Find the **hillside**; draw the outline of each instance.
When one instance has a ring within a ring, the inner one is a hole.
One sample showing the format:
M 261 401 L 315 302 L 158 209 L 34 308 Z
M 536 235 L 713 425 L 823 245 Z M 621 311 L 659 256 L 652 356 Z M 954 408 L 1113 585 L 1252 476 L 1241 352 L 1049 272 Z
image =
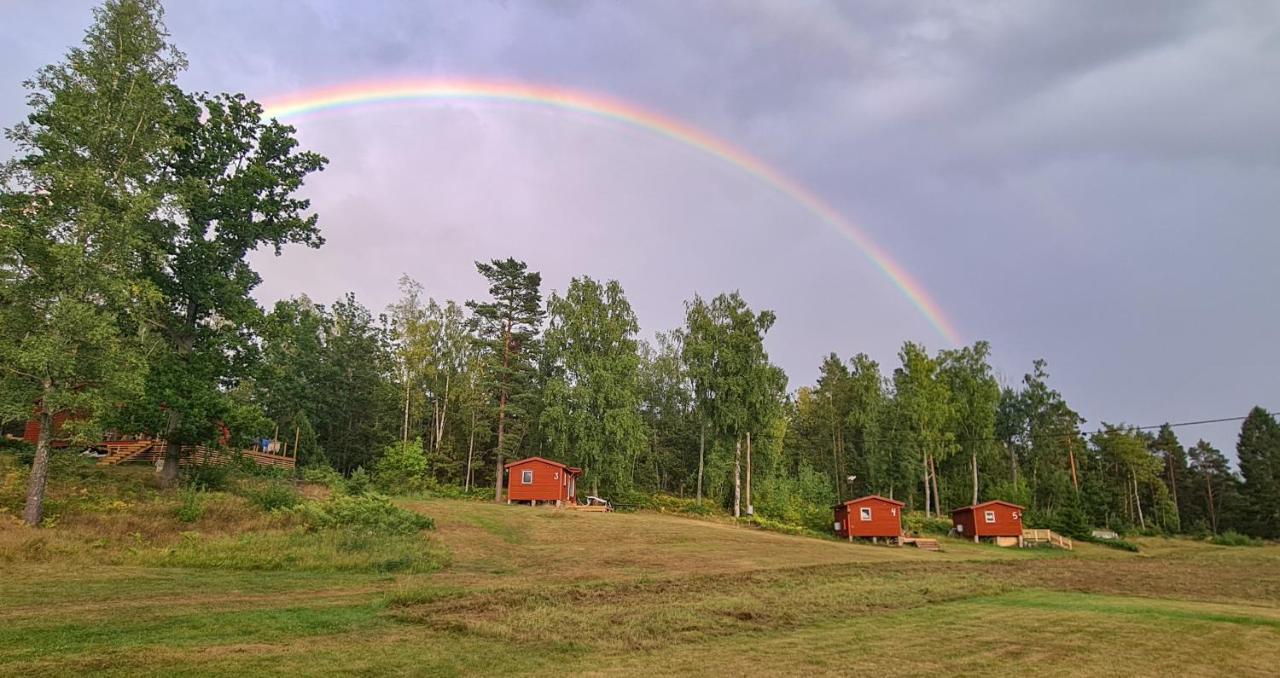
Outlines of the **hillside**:
M 398 541 L 334 541 L 333 563 L 316 557 L 329 543 L 261 512 L 231 494 L 213 493 L 204 515 L 189 526 L 172 521 L 179 496 L 146 489 L 144 468 L 93 475 L 52 489 L 61 510 L 53 527 L 35 531 L 4 518 L 0 533 L 0 673 L 9 675 L 126 674 L 226 675 L 370 673 L 413 675 L 571 674 L 620 675 L 685 673 L 778 675 L 1030 672 L 1054 675 L 1097 673 L 1263 675 L 1280 659 L 1280 547 L 1229 548 L 1182 540 L 1146 540 L 1139 555 L 1084 544 L 1073 553 L 1043 549 L 1011 550 L 943 539 L 944 553 L 782 535 L 720 522 L 652 513 L 592 514 L 444 499 L 398 499 L 401 505 L 434 518 L 436 529 Z M 97 493 L 119 492 L 121 497 L 74 503 L 88 481 Z

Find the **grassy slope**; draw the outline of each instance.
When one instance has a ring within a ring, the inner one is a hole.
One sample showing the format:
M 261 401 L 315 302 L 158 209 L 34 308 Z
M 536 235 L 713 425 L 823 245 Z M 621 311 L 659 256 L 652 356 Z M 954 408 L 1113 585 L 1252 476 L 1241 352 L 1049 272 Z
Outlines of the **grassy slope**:
M 0 548 L 34 555 L 0 560 L 0 674 L 55 675 L 81 673 L 190 675 L 360 673 L 423 675 L 595 673 L 600 675 L 669 674 L 970 674 L 1029 672 L 1057 675 L 1129 673 L 1139 675 L 1268 674 L 1280 659 L 1280 547 L 1231 548 L 1152 540 L 1139 556 L 1086 545 L 1073 554 L 1038 550 L 1008 550 L 944 540 L 945 554 L 787 536 L 666 515 L 588 514 L 439 500 L 406 503 L 436 518 L 440 529 L 421 538 L 423 549 L 450 551 L 448 567 L 430 574 L 159 568 L 152 541 L 102 556 L 64 557 L 77 548 L 99 548 L 84 530 L 119 531 L 110 520 L 65 518 L 62 526 L 39 534 L 7 524 L 0 528 Z M 46 540 L 48 549 L 30 547 L 31 540 Z

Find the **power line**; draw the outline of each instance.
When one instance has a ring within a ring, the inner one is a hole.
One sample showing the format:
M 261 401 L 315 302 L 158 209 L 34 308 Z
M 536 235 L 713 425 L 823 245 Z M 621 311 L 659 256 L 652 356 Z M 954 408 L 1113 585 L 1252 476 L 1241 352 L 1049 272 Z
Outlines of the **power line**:
M 1170 428 L 1176 428 L 1218 423 L 1242 421 L 1249 417 L 1241 416 L 1209 419 L 1172 423 L 1138 426 L 1117 426 L 1111 429 L 1104 428 L 1086 431 L 1032 434 L 1026 437 L 1035 440 L 1082 437 L 1104 433 L 1113 430 L 1121 431 L 1130 430 L 1149 430 L 1160 429 L 1166 426 Z M 996 442 L 1005 442 L 1005 438 L 996 437 L 978 438 L 954 438 L 948 439 L 933 437 L 922 438 L 912 437 L 898 437 L 894 438 L 871 438 L 870 442 L 889 443 L 950 442 L 955 443 Z M 1268 416 L 1280 416 L 1280 412 L 1268 412 Z

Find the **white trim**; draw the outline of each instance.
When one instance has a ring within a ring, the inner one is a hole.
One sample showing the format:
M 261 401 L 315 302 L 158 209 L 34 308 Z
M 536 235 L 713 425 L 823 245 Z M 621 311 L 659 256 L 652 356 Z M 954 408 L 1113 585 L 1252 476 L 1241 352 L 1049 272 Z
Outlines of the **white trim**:
M 533 482 L 533 470 L 529 469 L 522 470 L 522 478 L 521 483 L 524 485 L 531 485 Z
M 860 520 L 864 522 L 868 522 L 872 520 L 872 511 L 871 507 L 860 507 Z
M 990 524 L 996 523 L 996 512 L 993 510 L 985 510 L 984 513 L 984 517 L 985 523 Z

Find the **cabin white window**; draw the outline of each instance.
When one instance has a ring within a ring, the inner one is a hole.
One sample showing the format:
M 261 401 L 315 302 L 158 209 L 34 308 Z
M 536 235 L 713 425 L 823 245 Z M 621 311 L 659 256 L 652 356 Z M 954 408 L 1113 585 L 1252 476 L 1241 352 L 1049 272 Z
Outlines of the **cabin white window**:
M 533 470 L 523 470 L 522 473 L 522 484 L 529 485 L 533 483 Z
M 988 510 L 984 512 L 985 523 L 992 524 L 996 522 L 996 512 Z
M 861 521 L 871 521 L 872 517 L 872 509 L 869 507 L 860 507 L 860 517 Z

